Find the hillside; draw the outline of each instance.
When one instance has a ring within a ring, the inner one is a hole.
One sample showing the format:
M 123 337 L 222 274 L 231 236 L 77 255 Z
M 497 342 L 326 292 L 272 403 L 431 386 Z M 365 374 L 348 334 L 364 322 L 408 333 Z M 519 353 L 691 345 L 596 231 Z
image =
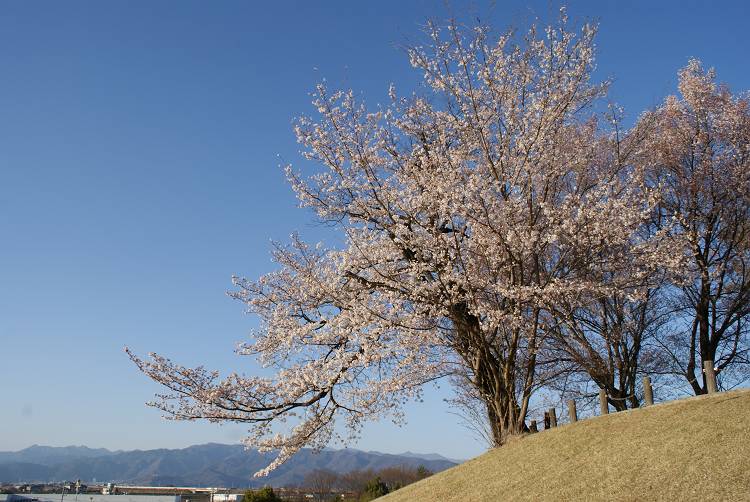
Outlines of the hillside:
M 263 454 L 246 450 L 240 445 L 205 444 L 179 449 L 160 449 L 111 452 L 103 449 L 95 450 L 83 447 L 71 447 L 61 448 L 34 446 L 18 452 L 0 452 L 0 482 L 14 482 L 47 481 L 79 479 L 92 481 L 156 485 L 209 486 L 239 487 L 270 485 L 277 486 L 292 486 L 302 482 L 306 474 L 315 469 L 327 469 L 341 474 L 353 470 L 379 469 L 400 465 L 415 467 L 422 465 L 435 472 L 454 466 L 454 462 L 436 455 L 429 459 L 406 455 L 394 455 L 350 449 L 335 450 L 327 449 L 319 453 L 304 449 L 265 478 L 253 478 L 252 474 L 268 464 L 274 458 L 271 453 Z
M 750 391 L 744 390 L 675 401 L 647 408 L 590 419 L 519 439 L 458 466 L 401 489 L 379 500 L 384 502 L 419 501 L 604 500 L 750 500 Z

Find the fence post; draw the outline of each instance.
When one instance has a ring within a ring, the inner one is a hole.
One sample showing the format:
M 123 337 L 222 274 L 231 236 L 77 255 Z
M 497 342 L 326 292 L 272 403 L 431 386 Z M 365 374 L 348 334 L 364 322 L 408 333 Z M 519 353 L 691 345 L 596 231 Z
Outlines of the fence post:
M 709 394 L 717 392 L 717 385 L 715 372 L 714 367 L 714 362 L 711 360 L 707 360 L 703 362 L 706 384 L 706 389 Z
M 551 427 L 555 427 L 557 426 L 556 415 L 556 410 L 554 407 L 549 409 L 550 425 Z
M 546 430 L 550 428 L 550 419 L 549 412 L 544 412 L 544 429 Z
M 577 416 L 577 412 L 575 400 L 572 400 L 572 399 L 567 401 L 570 423 L 574 423 L 578 420 Z
M 600 409 L 600 415 L 604 415 L 608 414 L 608 405 L 606 392 L 604 389 L 600 389 L 599 393 Z
M 535 433 L 538 432 L 537 422 L 536 420 L 532 420 L 530 424 L 529 429 L 531 433 Z
M 649 376 L 644 376 L 642 381 L 643 385 L 644 396 L 645 406 L 649 406 L 653 405 L 653 393 L 650 378 Z

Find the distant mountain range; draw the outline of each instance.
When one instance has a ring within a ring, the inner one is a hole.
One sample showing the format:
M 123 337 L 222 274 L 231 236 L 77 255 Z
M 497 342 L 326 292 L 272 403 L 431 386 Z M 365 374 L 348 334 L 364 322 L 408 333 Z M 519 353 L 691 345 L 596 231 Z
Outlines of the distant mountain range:
M 150 485 L 241 487 L 266 485 L 279 486 L 298 486 L 312 469 L 326 469 L 341 473 L 353 470 L 376 469 L 400 465 L 415 467 L 421 465 L 435 472 L 454 466 L 457 462 L 435 454 L 420 455 L 409 452 L 397 455 L 348 449 L 337 450 L 326 449 L 318 453 L 304 449 L 265 478 L 252 478 L 253 473 L 261 469 L 273 459 L 273 454 L 266 454 L 245 450 L 243 446 L 211 443 L 179 449 L 166 449 L 119 451 L 89 448 L 84 446 L 52 447 L 35 445 L 16 452 L 0 452 L 0 482 L 48 482 L 79 479 L 89 481 Z

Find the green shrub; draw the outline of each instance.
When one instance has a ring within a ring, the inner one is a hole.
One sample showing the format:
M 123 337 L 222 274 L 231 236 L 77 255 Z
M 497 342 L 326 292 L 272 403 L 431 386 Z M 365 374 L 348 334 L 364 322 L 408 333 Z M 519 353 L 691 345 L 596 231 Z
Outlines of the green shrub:
M 269 486 L 256 490 L 247 490 L 244 495 L 243 502 L 284 502 L 279 496 L 274 493 L 273 489 Z
M 380 477 L 376 477 L 368 482 L 365 488 L 364 493 L 360 498 L 360 502 L 365 502 L 373 500 L 381 496 L 388 494 L 389 490 L 386 484 L 382 481 Z

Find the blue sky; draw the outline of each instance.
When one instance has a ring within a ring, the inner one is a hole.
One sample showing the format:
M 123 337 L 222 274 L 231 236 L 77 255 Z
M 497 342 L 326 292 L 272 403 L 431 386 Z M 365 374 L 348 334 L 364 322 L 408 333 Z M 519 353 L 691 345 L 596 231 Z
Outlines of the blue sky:
M 537 17 L 547 18 L 560 5 L 552 2 L 430 2 L 419 0 L 364 2 L 4 2 L 0 8 L 0 286 L 0 450 L 16 450 L 35 443 L 56 445 L 79 444 L 117 449 L 179 447 L 207 441 L 236 442 L 243 434 L 242 427 L 166 422 L 143 404 L 159 389 L 136 370 L 121 350 L 126 344 L 139 353 L 158 351 L 184 364 L 253 373 L 256 369 L 250 360 L 233 355 L 233 348 L 257 322 L 226 295 L 232 274 L 254 277 L 272 270 L 269 240 L 285 241 L 293 230 L 314 241 L 331 238 L 330 232 L 315 225 L 310 213 L 299 209 L 278 165 L 281 161 L 303 166 L 291 128 L 292 117 L 311 112 L 308 93 L 324 76 L 333 87 L 353 87 L 373 104 L 384 99 L 390 81 L 407 90 L 419 81 L 398 46 L 421 40 L 420 28 L 427 18 L 471 20 L 477 17 L 500 30 L 510 25 L 522 28 Z M 717 69 L 719 78 L 735 90 L 750 89 L 750 70 L 747 64 L 749 6 L 742 2 L 570 2 L 570 18 L 600 21 L 597 77 L 614 77 L 611 99 L 623 105 L 631 118 L 675 91 L 676 71 L 694 56 Z M 442 403 L 446 390 L 429 390 L 425 402 L 408 407 L 409 425 L 399 429 L 386 422 L 367 428 L 357 447 L 367 450 L 436 452 L 465 459 L 483 450 Z

